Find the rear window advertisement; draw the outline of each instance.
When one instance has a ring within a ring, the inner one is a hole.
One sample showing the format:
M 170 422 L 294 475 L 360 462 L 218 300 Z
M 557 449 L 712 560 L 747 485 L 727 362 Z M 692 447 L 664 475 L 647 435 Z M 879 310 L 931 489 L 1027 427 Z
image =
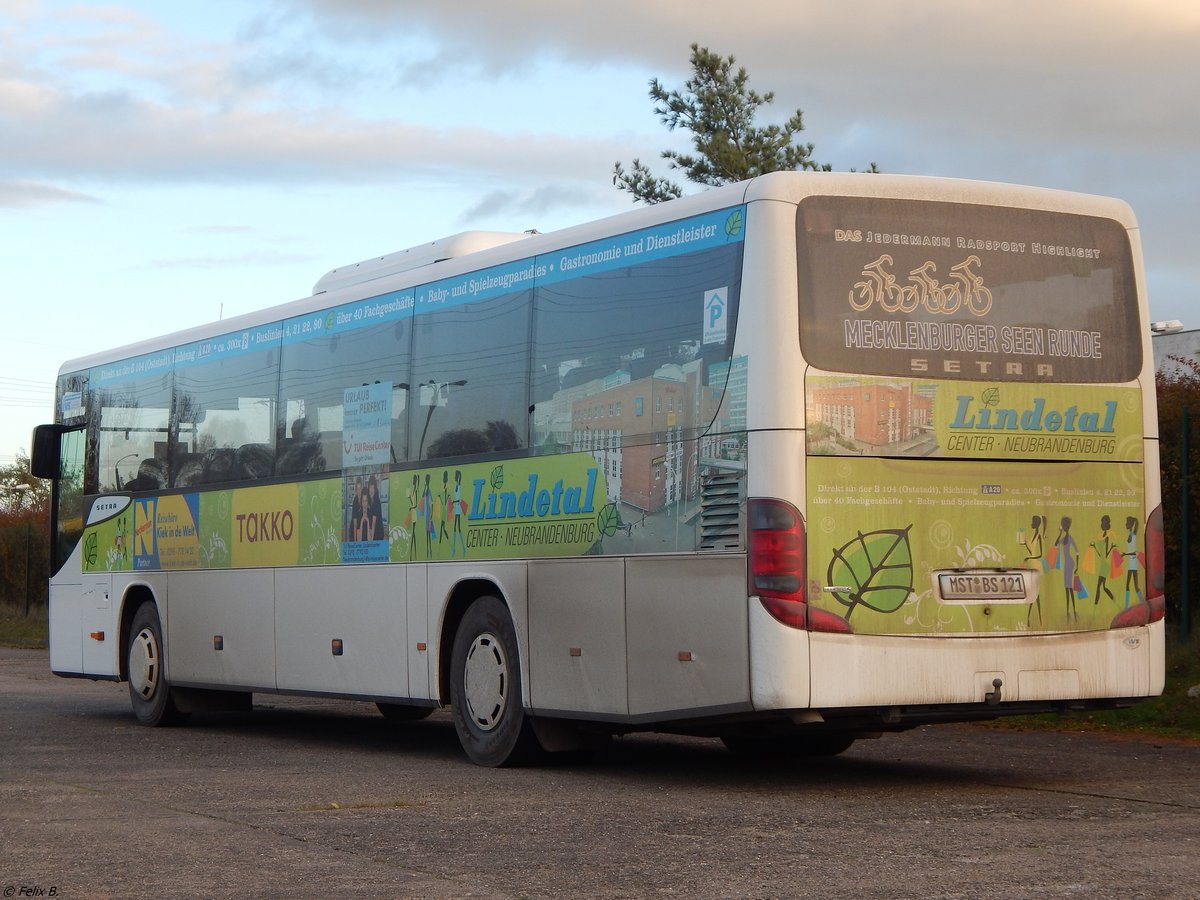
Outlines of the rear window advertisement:
M 798 215 L 798 269 L 801 311 L 801 346 L 808 362 L 825 369 L 869 374 L 991 381 L 1124 382 L 1136 379 L 1142 365 L 1138 307 L 1130 246 L 1124 227 L 1114 220 L 1079 215 L 954 203 L 822 196 L 802 200 Z

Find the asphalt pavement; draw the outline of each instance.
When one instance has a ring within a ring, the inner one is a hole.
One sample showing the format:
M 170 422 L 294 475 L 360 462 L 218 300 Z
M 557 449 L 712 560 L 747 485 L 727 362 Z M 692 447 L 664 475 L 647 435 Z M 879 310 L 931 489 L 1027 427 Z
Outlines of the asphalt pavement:
M 939 726 L 859 743 L 835 760 L 752 760 L 730 754 L 718 741 L 657 735 L 625 736 L 593 758 L 525 769 L 483 770 L 464 759 L 446 711 L 410 725 L 388 722 L 370 704 L 256 695 L 254 713 L 198 716 L 186 727 L 151 729 L 135 724 L 124 685 L 56 678 L 41 651 L 0 650 L 0 896 L 81 898 L 218 897 L 562 897 L 1079 898 L 1200 897 L 1200 746 L 1166 741 L 1136 741 L 1076 732 L 1023 732 L 975 726 Z

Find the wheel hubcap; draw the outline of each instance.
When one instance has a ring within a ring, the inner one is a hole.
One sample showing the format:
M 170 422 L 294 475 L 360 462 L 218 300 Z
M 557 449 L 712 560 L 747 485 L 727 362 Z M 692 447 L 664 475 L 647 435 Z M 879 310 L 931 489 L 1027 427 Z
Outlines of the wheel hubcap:
M 498 726 L 503 716 L 508 699 L 509 677 L 506 655 L 499 639 L 493 634 L 486 633 L 476 636 L 466 657 L 464 680 L 464 694 L 469 718 L 483 731 L 490 731 Z
M 132 641 L 129 654 L 129 678 L 132 689 L 144 699 L 149 700 L 154 694 L 160 678 L 160 656 L 155 635 L 149 628 L 141 630 Z

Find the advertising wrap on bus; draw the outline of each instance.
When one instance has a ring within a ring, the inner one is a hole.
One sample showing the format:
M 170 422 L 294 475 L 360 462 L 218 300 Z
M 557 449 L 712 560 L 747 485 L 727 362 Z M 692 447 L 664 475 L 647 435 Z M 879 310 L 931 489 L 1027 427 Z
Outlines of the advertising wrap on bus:
M 921 381 L 824 374 L 809 377 L 807 386 L 810 603 L 841 617 L 858 633 L 940 634 L 1103 629 L 1121 612 L 1144 599 L 1143 480 L 1140 395 L 1135 388 Z M 1016 580 L 968 584 L 954 575 L 984 578 L 989 571 L 1014 570 Z
M 1120 223 L 1104 218 L 950 203 L 817 196 L 800 203 L 800 279 L 801 343 L 806 359 L 827 371 L 811 370 L 806 382 L 809 603 L 842 619 L 855 633 L 959 635 L 1107 629 L 1126 609 L 1144 601 L 1145 499 L 1141 393 L 1134 382 L 1142 362 L 1129 238 Z
M 601 538 L 613 535 L 619 515 L 607 495 L 605 481 L 590 454 L 578 453 L 491 463 L 457 465 L 380 475 L 379 483 L 368 486 L 361 476 L 144 498 L 100 498 L 93 504 L 83 543 L 83 571 L 162 570 L 441 560 L 494 559 L 518 556 L 573 556 L 587 553 Z
M 735 206 L 363 299 L 96 366 L 76 376 L 90 387 L 83 405 L 98 421 L 89 462 L 91 506 L 82 538 L 83 571 L 140 571 L 580 556 L 697 549 L 700 479 L 711 470 L 745 472 L 746 358 L 732 355 L 745 231 L 745 207 Z
M 881 458 L 810 457 L 808 475 L 809 603 L 843 618 L 856 633 L 949 635 L 1107 629 L 1124 610 L 1145 600 L 1142 464 L 994 462 L 982 474 L 977 464 Z

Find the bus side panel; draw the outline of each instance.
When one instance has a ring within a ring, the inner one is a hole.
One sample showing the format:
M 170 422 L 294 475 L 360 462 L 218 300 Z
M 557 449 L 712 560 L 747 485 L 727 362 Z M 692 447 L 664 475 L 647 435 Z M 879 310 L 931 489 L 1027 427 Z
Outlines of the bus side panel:
M 114 621 L 112 595 L 113 587 L 111 575 L 84 575 L 79 606 L 81 618 L 80 629 L 83 669 L 86 673 L 107 678 L 115 678 L 119 671 L 119 630 Z
M 880 705 L 882 686 L 886 686 L 886 705 L 983 704 L 996 679 L 1000 678 L 1002 702 L 1144 697 L 1155 693 L 1154 670 L 1162 650 L 1162 621 L 1146 627 L 1098 632 L 1003 638 L 956 638 L 936 640 L 891 636 L 812 634 L 813 708 L 838 708 Z
M 81 611 L 80 606 L 82 551 L 77 541 L 70 555 L 59 571 L 51 575 L 48 596 L 48 641 L 51 671 L 68 675 L 82 673 Z
M 168 644 L 167 661 L 170 682 L 179 686 L 218 686 L 247 689 L 275 690 L 275 571 L 268 569 L 250 570 L 217 570 L 170 573 L 168 615 L 165 623 Z
M 628 682 L 626 666 L 625 563 L 624 558 L 591 558 L 587 559 L 534 561 L 529 564 L 530 651 L 529 672 L 531 704 L 538 711 L 569 711 L 584 715 L 629 715 Z
M 750 709 L 749 652 L 745 556 L 738 554 L 707 557 L 692 555 L 629 558 L 626 562 L 626 606 L 629 659 L 629 711 L 632 716 L 739 709 Z
M 409 696 L 415 699 L 438 699 L 430 686 L 437 684 L 436 672 L 432 669 L 437 653 L 430 650 L 436 646 L 431 620 L 426 565 L 409 564 L 402 569 L 406 590 L 407 630 L 409 641 L 407 656 L 408 668 Z
M 51 586 L 51 598 L 49 602 L 49 647 L 50 667 L 53 672 L 61 674 L 83 674 L 82 586 L 77 583 L 52 581 Z
M 773 618 L 756 598 L 751 598 L 749 609 L 750 674 L 753 706 L 756 710 L 803 709 L 810 706 L 810 668 L 809 631 L 785 626 Z
M 277 570 L 275 614 L 278 689 L 395 698 L 409 698 L 406 586 L 402 570 L 385 566 L 302 568 Z

